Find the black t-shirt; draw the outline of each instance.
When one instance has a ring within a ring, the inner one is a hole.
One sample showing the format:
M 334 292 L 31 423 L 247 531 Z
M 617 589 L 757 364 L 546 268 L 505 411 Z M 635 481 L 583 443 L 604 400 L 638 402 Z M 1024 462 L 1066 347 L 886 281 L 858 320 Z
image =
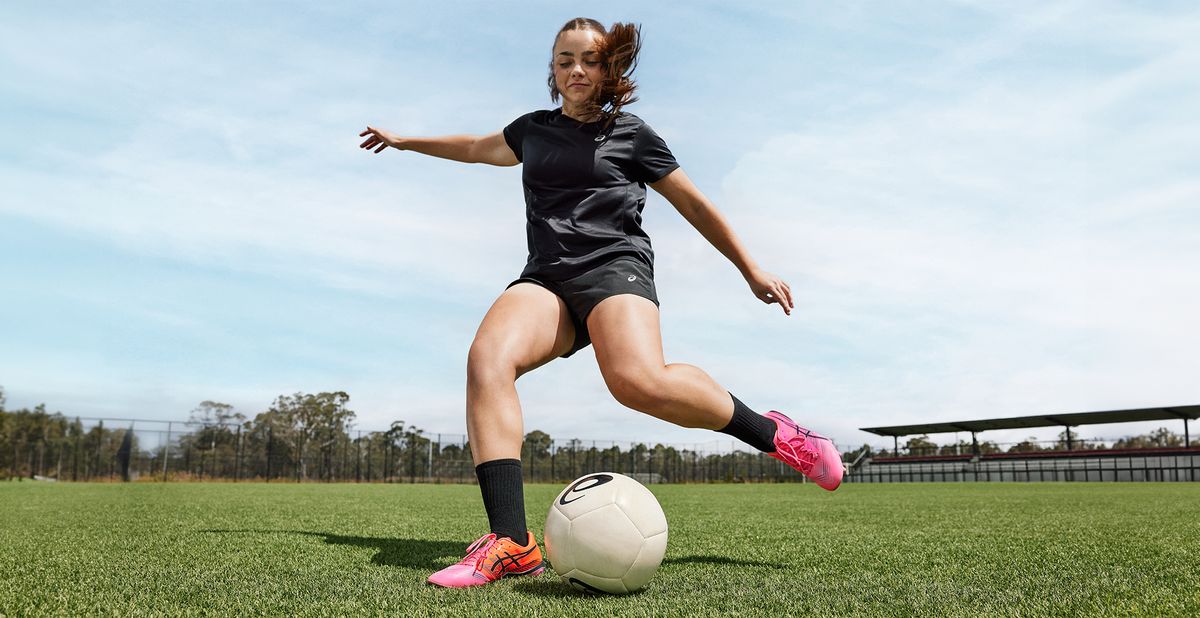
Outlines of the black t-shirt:
M 653 267 L 653 253 L 649 237 L 641 227 L 641 215 L 646 199 L 646 183 L 655 182 L 680 166 L 662 139 L 637 116 L 622 112 L 604 133 L 602 122 L 582 123 L 563 115 L 558 109 L 537 111 L 521 116 L 502 130 L 507 143 L 523 166 L 522 174 L 527 220 L 528 262 L 521 276 L 538 276 L 561 281 L 571 278 L 618 257 L 632 256 Z

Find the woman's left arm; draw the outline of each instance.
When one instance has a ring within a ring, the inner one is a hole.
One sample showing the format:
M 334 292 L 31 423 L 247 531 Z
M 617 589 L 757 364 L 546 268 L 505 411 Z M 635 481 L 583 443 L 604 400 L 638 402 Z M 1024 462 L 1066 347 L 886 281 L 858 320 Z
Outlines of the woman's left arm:
M 653 189 L 665 197 L 698 232 L 734 264 L 746 280 L 756 297 L 768 304 L 778 303 L 788 316 L 794 306 L 789 285 L 778 277 L 759 268 L 723 216 L 692 182 L 679 167 L 658 181 L 650 184 Z

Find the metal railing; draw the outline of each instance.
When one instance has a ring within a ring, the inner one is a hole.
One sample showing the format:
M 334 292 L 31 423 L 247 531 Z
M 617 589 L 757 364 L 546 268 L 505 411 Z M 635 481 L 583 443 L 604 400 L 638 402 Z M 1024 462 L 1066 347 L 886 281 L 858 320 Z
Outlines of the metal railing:
M 873 483 L 916 482 L 1037 482 L 1048 481 L 1071 482 L 1190 482 L 1200 480 L 1200 449 L 1164 448 L 1123 452 L 1115 449 L 1102 452 L 1072 451 L 1029 453 L 1007 453 L 1002 455 L 956 458 L 940 461 L 920 461 L 921 457 L 866 459 L 852 471 L 847 480 L 851 482 Z

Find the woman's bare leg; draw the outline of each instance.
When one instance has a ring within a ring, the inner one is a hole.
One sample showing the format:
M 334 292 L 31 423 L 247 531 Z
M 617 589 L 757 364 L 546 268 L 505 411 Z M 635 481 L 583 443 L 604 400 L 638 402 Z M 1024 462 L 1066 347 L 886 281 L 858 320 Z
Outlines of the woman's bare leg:
M 773 411 L 761 416 L 733 399 L 732 395 L 699 368 L 682 364 L 665 365 L 662 350 L 658 308 L 653 302 L 635 295 L 624 294 L 607 298 L 596 306 L 588 318 L 588 326 L 600 370 L 611 392 L 623 405 L 681 426 L 714 429 L 733 436 L 783 461 L 829 491 L 839 487 L 844 474 L 844 464 L 832 440 L 799 426 L 783 414 Z
M 658 307 L 649 300 L 635 295 L 623 294 L 607 298 L 596 306 L 588 317 L 588 328 L 601 372 L 611 392 L 623 405 L 684 427 L 720 429 L 728 425 L 733 415 L 734 406 L 731 395 L 704 371 L 694 366 L 680 363 L 666 365 L 663 354 Z
M 467 422 L 468 436 L 475 464 L 500 459 L 519 459 L 523 435 L 522 415 L 515 384 L 518 377 L 566 353 L 574 343 L 574 328 L 564 303 L 560 298 L 546 289 L 531 283 L 519 283 L 507 289 L 494 303 L 483 319 L 470 349 L 467 366 Z

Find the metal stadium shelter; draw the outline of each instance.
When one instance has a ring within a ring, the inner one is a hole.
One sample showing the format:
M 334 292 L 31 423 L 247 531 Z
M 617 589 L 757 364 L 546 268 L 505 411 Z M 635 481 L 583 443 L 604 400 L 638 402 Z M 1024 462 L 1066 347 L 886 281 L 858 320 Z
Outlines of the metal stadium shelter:
M 898 438 L 903 436 L 961 432 L 971 432 L 973 454 L 979 455 L 978 432 L 989 430 L 1061 426 L 1066 429 L 1067 447 L 1071 451 L 1074 446 L 1070 428 L 1087 425 L 1162 420 L 1183 420 L 1185 448 L 1190 448 L 1189 421 L 1200 418 L 1200 405 L 1181 406 L 1075 413 L 1057 413 L 1028 416 L 910 425 L 863 428 L 859 429 L 878 435 L 893 437 L 895 453 L 899 453 Z

